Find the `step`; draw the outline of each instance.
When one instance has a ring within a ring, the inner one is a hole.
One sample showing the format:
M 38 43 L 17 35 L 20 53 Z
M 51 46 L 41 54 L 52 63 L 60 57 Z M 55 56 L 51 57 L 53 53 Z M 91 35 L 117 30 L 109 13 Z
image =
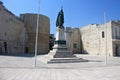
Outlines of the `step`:
M 77 59 L 79 58 L 74 59 L 76 58 L 73 59 L 71 58 L 67 59 L 52 59 L 49 61 L 46 62 L 49 63 L 70 63 L 83 62 L 87 62 L 89 61 L 81 58 Z

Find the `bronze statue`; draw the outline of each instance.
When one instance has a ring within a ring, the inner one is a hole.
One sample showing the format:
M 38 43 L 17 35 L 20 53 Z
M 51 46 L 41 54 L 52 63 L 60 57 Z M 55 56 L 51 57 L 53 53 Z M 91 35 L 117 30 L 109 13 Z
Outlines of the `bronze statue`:
M 56 27 L 63 28 L 64 28 L 63 23 L 64 25 L 64 14 L 62 8 L 58 14 L 56 22 Z

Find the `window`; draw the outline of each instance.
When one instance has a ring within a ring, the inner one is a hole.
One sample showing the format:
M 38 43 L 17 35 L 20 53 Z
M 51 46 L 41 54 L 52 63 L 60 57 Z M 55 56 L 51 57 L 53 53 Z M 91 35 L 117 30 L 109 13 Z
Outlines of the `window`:
M 73 48 L 77 48 L 77 44 L 75 42 L 73 45 Z
M 119 30 L 119 37 L 120 35 L 120 28 Z
M 102 38 L 104 38 L 104 31 L 102 31 Z
M 119 40 L 120 38 L 120 28 L 119 30 Z
M 115 37 L 117 40 L 117 28 L 115 28 Z

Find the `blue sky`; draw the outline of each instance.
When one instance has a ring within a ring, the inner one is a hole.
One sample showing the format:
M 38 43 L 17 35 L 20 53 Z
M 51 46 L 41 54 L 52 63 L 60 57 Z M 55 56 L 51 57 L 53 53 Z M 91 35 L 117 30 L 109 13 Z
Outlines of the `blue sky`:
M 65 26 L 74 27 L 72 28 L 76 27 L 79 28 L 86 25 L 91 24 L 99 24 L 104 23 L 104 19 L 103 18 L 104 12 L 106 12 L 106 19 L 107 21 L 112 20 L 116 20 L 120 19 L 120 0 L 40 0 L 40 14 L 42 14 L 47 16 L 51 19 L 50 20 L 51 33 L 55 33 L 56 29 L 56 28 L 55 24 L 57 15 L 61 8 L 62 5 L 63 7 L 63 8 L 65 20 L 64 26 L 67 27 Z M 38 9 L 38 0 L 0 0 L 4 2 L 5 7 L 16 15 L 19 16 L 19 14 L 24 13 L 37 13 Z

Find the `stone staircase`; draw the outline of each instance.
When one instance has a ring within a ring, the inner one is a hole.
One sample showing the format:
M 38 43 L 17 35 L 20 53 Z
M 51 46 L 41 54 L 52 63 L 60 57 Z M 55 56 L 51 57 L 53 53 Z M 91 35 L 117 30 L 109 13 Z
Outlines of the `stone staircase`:
M 50 64 L 55 63 L 70 63 L 83 62 L 87 62 L 89 61 L 81 58 L 76 57 L 68 58 L 54 58 L 50 55 L 44 55 L 46 56 L 39 57 L 39 60 L 44 63 Z
M 49 63 L 71 63 L 81 62 L 85 62 L 89 61 L 81 58 L 54 58 L 49 61 L 46 62 Z

